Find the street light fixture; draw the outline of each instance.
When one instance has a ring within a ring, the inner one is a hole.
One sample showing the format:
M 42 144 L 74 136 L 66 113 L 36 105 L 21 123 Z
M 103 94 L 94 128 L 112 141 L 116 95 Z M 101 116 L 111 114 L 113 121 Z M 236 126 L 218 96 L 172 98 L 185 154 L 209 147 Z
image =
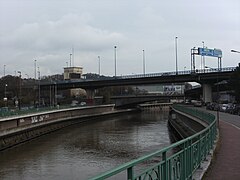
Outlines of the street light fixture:
M 202 66 L 204 70 L 205 64 L 205 56 L 201 56 L 202 58 Z M 203 48 L 205 48 L 204 44 L 204 40 L 203 42 L 202 40 Z
M 143 73 L 145 76 L 145 67 L 146 69 L 145 64 L 145 50 L 143 50 Z
M 231 52 L 238 53 L 240 53 L 240 51 L 234 50 L 232 48 Z
M 6 65 L 4 63 L 4 77 L 5 75 Z
M 8 84 L 5 84 L 5 88 L 4 95 L 5 96 L 4 99 L 5 103 L 5 107 L 7 107 L 7 99 L 8 101 L 7 96 L 7 88 Z
M 38 60 L 34 60 L 34 78 L 36 82 L 36 61 Z
M 40 99 L 41 101 L 40 92 L 40 71 L 38 66 L 38 87 L 39 85 L 38 91 L 39 89 L 38 94 L 38 106 L 40 106 Z
M 98 69 L 99 79 L 100 77 L 100 56 L 98 56 Z
M 117 54 L 117 51 L 116 53 L 117 49 L 117 46 L 114 46 L 114 55 L 115 69 L 115 77 L 116 79 L 117 71 L 117 61 L 116 63 L 117 60 L 117 56 L 116 58 Z
M 21 87 L 22 89 L 21 84 L 21 71 L 17 71 L 18 74 L 19 72 L 19 92 L 18 105 L 20 111 L 21 109 Z
M 71 66 L 72 54 L 71 52 L 70 55 L 70 68 Z
M 178 37 L 176 35 L 175 40 L 175 45 L 176 59 L 176 76 L 178 73 L 178 62 L 177 61 L 178 57 L 176 56 L 178 56 L 177 51 L 177 41 Z

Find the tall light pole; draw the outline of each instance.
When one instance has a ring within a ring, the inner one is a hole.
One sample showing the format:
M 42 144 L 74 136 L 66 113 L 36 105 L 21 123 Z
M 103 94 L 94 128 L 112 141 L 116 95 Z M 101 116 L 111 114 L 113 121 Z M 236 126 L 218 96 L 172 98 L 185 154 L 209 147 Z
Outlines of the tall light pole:
M 175 46 L 176 60 L 176 76 L 178 73 L 178 64 L 177 60 L 178 60 L 177 47 L 177 41 L 178 37 L 175 37 Z
M 240 53 L 240 51 L 234 50 L 232 48 L 231 52 L 238 53 Z
M 72 65 L 74 68 L 74 47 L 72 47 Z
M 143 50 L 143 73 L 145 76 L 145 50 Z
M 116 53 L 117 49 L 117 46 L 114 46 L 114 55 L 115 69 L 115 78 L 117 74 L 117 51 Z
M 202 59 L 202 65 L 200 65 L 204 68 L 203 69 L 205 69 L 204 66 L 205 68 L 205 56 L 203 54 Z M 204 43 L 204 41 L 202 41 L 203 49 L 205 48 Z
M 34 60 L 34 78 L 36 82 L 36 64 L 37 60 Z
M 66 62 L 66 66 L 68 67 L 68 62 Z
M 100 60 L 100 56 L 98 56 L 98 73 L 100 78 L 100 62 L 101 64 Z
M 4 63 L 4 71 L 3 76 L 5 76 L 6 65 Z
M 40 108 L 40 99 L 41 101 L 40 92 L 40 70 L 38 66 L 38 87 L 39 85 L 38 90 L 39 90 L 38 93 L 38 105 Z
M 55 104 L 57 108 L 57 83 L 55 81 L 54 85 L 55 83 Z
M 21 71 L 18 71 L 19 75 L 19 96 L 18 100 L 19 110 L 21 110 Z
M 7 96 L 7 88 L 8 84 L 5 84 L 4 98 L 5 103 L 5 107 L 7 107 L 7 99 L 8 101 Z
M 72 66 L 71 63 L 72 57 L 72 53 L 70 53 L 70 68 Z

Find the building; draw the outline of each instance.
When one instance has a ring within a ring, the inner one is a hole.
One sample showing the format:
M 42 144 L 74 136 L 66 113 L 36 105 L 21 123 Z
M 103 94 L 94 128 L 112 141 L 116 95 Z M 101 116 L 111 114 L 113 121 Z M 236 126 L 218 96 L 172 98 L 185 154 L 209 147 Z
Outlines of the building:
M 81 67 L 65 67 L 64 70 L 64 80 L 77 79 L 81 79 L 83 71 L 83 68 Z

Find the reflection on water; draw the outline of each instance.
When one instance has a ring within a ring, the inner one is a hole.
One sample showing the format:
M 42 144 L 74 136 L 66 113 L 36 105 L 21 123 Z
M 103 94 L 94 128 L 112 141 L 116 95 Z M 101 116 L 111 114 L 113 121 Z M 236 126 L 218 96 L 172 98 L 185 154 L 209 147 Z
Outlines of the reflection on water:
M 0 153 L 0 179 L 54 179 L 60 180 L 69 179 L 87 179 L 107 170 L 111 169 L 123 163 L 162 148 L 170 144 L 169 136 L 167 126 L 168 112 L 144 113 L 137 113 L 108 118 L 98 118 L 91 122 L 74 125 L 49 134 Z

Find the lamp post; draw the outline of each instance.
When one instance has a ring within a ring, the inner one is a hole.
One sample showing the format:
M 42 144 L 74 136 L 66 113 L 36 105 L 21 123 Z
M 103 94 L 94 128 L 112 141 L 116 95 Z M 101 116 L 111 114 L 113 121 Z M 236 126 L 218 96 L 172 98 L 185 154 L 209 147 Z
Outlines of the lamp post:
M 4 71 L 3 76 L 5 76 L 6 65 L 4 63 Z
M 18 71 L 19 75 L 19 95 L 18 102 L 19 110 L 21 110 L 21 71 Z
M 70 68 L 71 66 L 72 54 L 71 52 L 70 55 Z
M 100 62 L 101 64 L 100 60 L 100 56 L 98 56 L 98 69 L 99 79 L 100 77 Z
M 143 73 L 145 77 L 145 67 L 146 69 L 145 64 L 145 50 L 143 50 Z
M 114 55 L 115 69 L 115 77 L 116 79 L 117 71 L 117 51 L 116 53 L 117 49 L 117 46 L 114 46 Z
M 36 82 L 36 61 L 38 60 L 34 60 L 34 78 Z
M 40 92 L 40 70 L 38 66 L 38 105 L 40 108 L 40 99 L 41 101 Z
M 55 81 L 54 85 L 55 83 L 55 105 L 57 108 L 57 83 Z
M 236 53 L 240 53 L 240 51 L 234 50 L 232 48 L 231 52 Z
M 178 73 L 178 61 L 177 63 L 178 57 L 178 56 L 177 52 L 178 54 L 177 49 L 177 41 L 178 37 L 176 35 L 175 40 L 175 46 L 176 60 L 176 76 Z
M 4 96 L 5 106 L 6 108 L 7 106 L 7 99 L 8 101 L 7 96 L 7 88 L 8 84 L 5 84 Z
M 202 65 L 200 65 L 204 68 L 203 69 L 205 69 L 204 66 L 205 68 L 205 56 L 201 56 L 202 58 Z M 202 41 L 203 48 L 205 48 L 204 43 L 204 41 Z

